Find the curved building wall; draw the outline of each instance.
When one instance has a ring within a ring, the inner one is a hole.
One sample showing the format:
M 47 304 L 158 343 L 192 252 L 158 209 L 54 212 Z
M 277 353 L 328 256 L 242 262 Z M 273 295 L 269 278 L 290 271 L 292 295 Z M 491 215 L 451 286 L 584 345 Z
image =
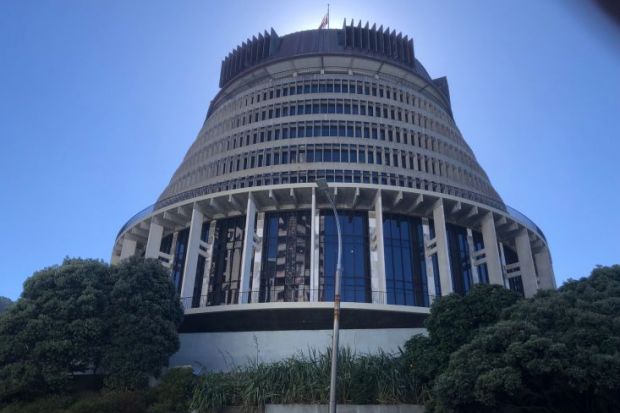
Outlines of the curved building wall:
M 315 180 L 323 177 L 330 185 L 343 231 L 342 326 L 356 337 L 386 334 L 381 345 L 350 341 L 360 351 L 398 348 L 404 335 L 419 331 L 433 299 L 453 292 L 464 294 L 476 283 L 500 284 L 531 297 L 539 288 L 555 288 L 550 254 L 543 234 L 531 220 L 504 204 L 454 123 L 446 78 L 432 80 L 414 55 L 411 41 L 380 29 L 345 26 L 341 29 L 302 32 L 280 37 L 273 31 L 238 48 L 222 62 L 221 90 L 214 99 L 200 133 L 155 204 L 130 219 L 119 232 L 113 252 L 113 263 L 134 255 L 156 258 L 168 267 L 187 313 L 181 329 L 182 349 L 172 361 L 177 364 L 205 363 L 219 367 L 217 346 L 204 347 L 198 343 L 231 343 L 229 358 L 239 364 L 257 350 L 239 344 L 259 335 L 269 348 L 269 359 L 286 356 L 303 348 L 274 344 L 278 337 L 318 337 L 330 330 L 337 242 L 335 221 L 327 197 L 316 188 Z M 302 341 L 322 343 L 319 338 Z

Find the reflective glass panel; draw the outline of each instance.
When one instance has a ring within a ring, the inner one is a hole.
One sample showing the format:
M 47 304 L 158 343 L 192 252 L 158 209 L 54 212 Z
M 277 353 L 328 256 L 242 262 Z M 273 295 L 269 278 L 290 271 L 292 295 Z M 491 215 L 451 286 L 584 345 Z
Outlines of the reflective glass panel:
M 385 264 L 387 295 L 387 303 L 391 304 L 429 306 L 422 222 L 419 218 L 400 215 L 384 214 L 383 221 Z
M 293 211 L 291 212 L 279 212 L 266 214 L 263 239 L 262 264 L 260 279 L 260 302 L 295 301 L 309 301 L 310 295 L 310 252 L 311 230 L 310 211 Z
M 342 264 L 343 268 L 341 284 L 341 300 L 351 302 L 371 302 L 368 227 L 368 214 L 363 211 L 338 211 L 342 235 L 343 250 L 342 257 Z M 320 224 L 319 295 L 321 301 L 332 301 L 334 297 L 334 285 L 338 246 L 336 224 L 332 210 L 323 210 L 320 216 Z

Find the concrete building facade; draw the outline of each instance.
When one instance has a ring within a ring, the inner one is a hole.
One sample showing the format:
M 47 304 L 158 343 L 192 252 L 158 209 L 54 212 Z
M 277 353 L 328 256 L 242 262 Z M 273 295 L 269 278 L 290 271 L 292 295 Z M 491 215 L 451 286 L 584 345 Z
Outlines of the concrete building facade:
M 186 311 L 181 331 L 181 350 L 172 359 L 173 364 L 202 365 L 211 369 L 226 369 L 251 359 L 276 360 L 310 348 L 324 349 L 330 343 L 336 249 L 335 221 L 326 196 L 316 189 L 315 180 L 324 177 L 332 188 L 343 231 L 342 343 L 362 352 L 395 351 L 411 335 L 420 332 L 430 304 L 436 297 L 454 293 L 465 294 L 476 282 L 502 285 L 529 297 L 539 289 L 556 288 L 551 257 L 544 234 L 529 218 L 503 203 L 459 131 L 453 117 L 446 78 L 432 79 L 414 55 L 413 40 L 392 30 L 345 22 L 341 29 L 313 30 L 278 36 L 273 29 L 247 40 L 223 59 L 219 92 L 211 103 L 203 128 L 156 203 L 132 217 L 120 230 L 113 248 L 112 263 L 136 255 L 158 259 L 169 268 Z

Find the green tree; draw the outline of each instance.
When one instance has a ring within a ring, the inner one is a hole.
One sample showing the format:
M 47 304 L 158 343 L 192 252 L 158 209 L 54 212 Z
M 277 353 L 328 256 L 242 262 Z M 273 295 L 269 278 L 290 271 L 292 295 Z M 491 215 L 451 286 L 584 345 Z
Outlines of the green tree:
M 7 310 L 13 304 L 12 300 L 6 297 L 2 296 L 0 296 L 0 313 L 1 313 Z
M 156 260 L 144 260 L 137 258 L 132 258 L 110 268 L 113 285 L 110 296 L 110 305 L 108 316 L 111 323 L 109 330 L 110 341 L 105 353 L 103 360 L 107 375 L 106 384 L 110 387 L 118 389 L 138 389 L 147 385 L 149 376 L 158 376 L 163 366 L 167 365 L 169 357 L 178 349 L 179 343 L 177 330 L 182 320 L 183 312 L 174 286 L 171 282 L 169 272 Z
M 108 267 L 104 263 L 94 260 L 66 259 L 62 265 L 46 268 L 36 273 L 25 282 L 22 296 L 0 319 L 0 399 L 59 390 L 65 387 L 73 374 L 80 372 L 94 371 L 99 366 L 104 348 L 106 321 L 103 315 L 107 307 Z
M 616 412 L 620 403 L 620 265 L 610 267 L 597 267 L 588 278 L 568 282 L 557 291 L 542 291 L 530 300 L 523 300 L 504 312 L 502 321 L 477 332 L 471 340 L 452 355 L 449 365 L 437 379 L 434 390 L 435 410 L 443 412 Z
M 109 387 L 120 389 L 136 389 L 145 386 L 150 375 L 157 376 L 179 344 L 177 332 L 182 316 L 182 310 L 168 272 L 158 261 L 134 258 L 111 267 L 98 260 L 65 259 L 62 265 L 47 268 L 36 273 L 25 282 L 22 296 L 0 319 L 0 400 L 23 399 L 41 394 L 66 390 L 73 377 L 78 374 L 103 374 Z
M 502 311 L 517 302 L 520 298 L 517 294 L 500 286 L 479 284 L 473 287 L 467 295 L 450 294 L 435 301 L 432 306 L 430 314 L 425 323 L 429 336 L 418 335 L 409 340 L 405 345 L 404 355 L 412 369 L 415 377 L 427 390 L 431 388 L 435 378 L 447 367 L 451 353 L 455 351 L 470 340 L 479 328 L 490 325 L 498 320 Z

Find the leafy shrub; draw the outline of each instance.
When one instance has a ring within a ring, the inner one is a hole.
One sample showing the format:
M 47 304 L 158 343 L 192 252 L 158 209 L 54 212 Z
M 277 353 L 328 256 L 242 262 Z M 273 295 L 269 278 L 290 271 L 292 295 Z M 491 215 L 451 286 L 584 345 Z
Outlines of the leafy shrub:
M 175 368 L 170 370 L 163 376 L 161 381 L 156 387 L 151 390 L 152 403 L 148 409 L 149 413 L 185 413 L 189 412 L 189 405 L 191 401 L 194 389 L 198 382 L 198 378 L 193 373 L 192 368 Z
M 127 391 L 125 392 L 108 392 L 91 394 L 81 398 L 65 411 L 67 413 L 146 413 L 147 403 L 144 393 L 140 392 L 133 392 Z
M 47 397 L 31 401 L 22 401 L 11 403 L 0 408 L 0 413 L 65 413 L 67 408 L 73 403 L 74 399 L 69 396 L 49 396 Z

